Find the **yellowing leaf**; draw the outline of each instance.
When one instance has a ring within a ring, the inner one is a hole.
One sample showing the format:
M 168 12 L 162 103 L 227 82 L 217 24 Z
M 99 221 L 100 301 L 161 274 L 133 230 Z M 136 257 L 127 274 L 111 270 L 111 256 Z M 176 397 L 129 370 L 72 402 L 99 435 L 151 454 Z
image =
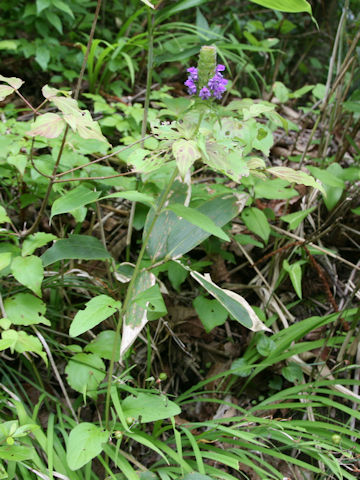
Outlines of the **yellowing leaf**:
M 47 113 L 37 117 L 36 121 L 34 122 L 33 127 L 27 134 L 33 137 L 39 135 L 48 138 L 56 138 L 60 135 L 64 128 L 65 123 L 62 118 L 58 114 L 52 113 Z
M 319 190 L 325 194 L 325 191 L 322 185 L 318 182 L 311 176 L 300 170 L 295 170 L 291 168 L 287 167 L 272 167 L 267 169 L 268 172 L 279 178 L 286 180 L 291 183 L 301 184 L 315 188 Z

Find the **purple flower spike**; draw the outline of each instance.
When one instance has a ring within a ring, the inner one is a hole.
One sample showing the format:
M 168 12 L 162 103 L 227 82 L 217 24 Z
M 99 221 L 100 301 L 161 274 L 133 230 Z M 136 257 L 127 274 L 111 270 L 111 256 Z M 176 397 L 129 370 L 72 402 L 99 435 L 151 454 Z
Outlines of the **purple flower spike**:
M 229 81 L 222 77 L 224 76 L 219 72 L 223 72 L 225 69 L 225 65 L 220 64 L 215 67 L 215 73 L 213 77 L 209 79 L 207 86 L 202 87 L 199 93 L 199 97 L 204 100 L 210 98 L 211 96 L 217 99 L 221 99 L 222 95 L 226 90 L 226 86 Z M 188 78 L 184 84 L 188 89 L 189 95 L 195 95 L 198 91 L 198 87 L 197 83 L 199 80 L 198 73 L 198 69 L 195 67 L 191 67 L 187 69 L 188 74 Z
M 210 90 L 206 87 L 204 87 L 200 90 L 199 94 L 200 98 L 204 100 L 210 98 L 211 94 Z

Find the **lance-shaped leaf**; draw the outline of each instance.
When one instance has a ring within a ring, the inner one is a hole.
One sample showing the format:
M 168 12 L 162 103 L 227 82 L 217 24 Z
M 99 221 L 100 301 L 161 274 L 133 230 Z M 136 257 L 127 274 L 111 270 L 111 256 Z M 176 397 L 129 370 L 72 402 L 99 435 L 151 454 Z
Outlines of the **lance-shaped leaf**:
M 244 326 L 253 331 L 259 331 L 261 330 L 272 331 L 264 325 L 244 298 L 232 291 L 221 288 L 211 281 L 210 275 L 207 274 L 203 275 L 192 270 L 190 273 L 192 277 L 210 293 L 213 297 L 217 299 L 222 306 L 227 310 L 232 317 Z
M 180 139 L 173 142 L 172 149 L 180 175 L 184 178 L 186 173 L 194 162 L 201 157 L 201 153 L 198 148 L 196 144 L 193 140 L 188 140 Z
M 152 274 L 144 270 L 138 277 L 134 285 L 130 302 L 130 306 L 126 315 L 124 318 L 120 351 L 120 362 L 125 353 L 131 346 L 134 342 L 143 328 L 146 324 L 148 320 L 148 310 L 135 301 L 138 296 L 143 292 L 156 284 L 156 277 Z
M 99 260 L 104 260 L 111 257 L 99 239 L 90 236 L 74 234 L 65 239 L 59 240 L 40 257 L 44 266 L 47 266 L 60 260 L 70 259 Z
M 175 213 L 179 217 L 183 218 L 192 224 L 213 235 L 218 237 L 223 240 L 230 241 L 230 239 L 221 228 L 217 226 L 211 218 L 198 210 L 179 204 L 170 204 L 167 208 Z
M 147 248 L 149 254 L 153 260 L 158 260 L 165 257 L 173 258 L 178 258 L 194 248 L 210 236 L 209 232 L 191 223 L 185 218 L 180 219 L 171 211 L 167 210 L 158 217 L 154 228 L 150 236 Z M 248 195 L 242 194 L 240 195 L 229 195 L 221 197 L 217 197 L 204 203 L 195 210 L 204 216 L 209 217 L 217 227 L 221 227 L 237 216 L 244 206 Z M 152 208 L 148 214 L 146 222 L 144 235 L 146 235 L 146 229 L 151 222 L 153 217 L 154 212 Z M 180 203 L 173 195 L 170 205 Z
M 260 5 L 264 7 L 285 12 L 293 13 L 306 12 L 311 14 L 312 10 L 311 9 L 311 5 L 305 0 L 249 0 L 252 2 Z
M 100 295 L 93 298 L 85 304 L 85 309 L 78 311 L 71 324 L 69 332 L 71 337 L 76 337 L 91 329 L 115 313 L 116 311 L 121 309 L 121 303 L 106 295 Z
M 61 116 L 57 114 L 53 113 L 45 113 L 45 114 L 38 116 L 35 121 L 32 128 L 26 134 L 34 137 L 38 135 L 47 138 L 56 138 L 60 135 L 64 128 L 65 123 Z
M 51 218 L 56 215 L 66 213 L 93 202 L 96 201 L 100 194 L 100 192 L 93 191 L 85 187 L 80 185 L 54 201 L 51 211 Z
M 311 176 L 300 170 L 295 170 L 291 168 L 287 167 L 272 167 L 267 169 L 268 172 L 279 178 L 286 180 L 291 183 L 301 184 L 315 188 L 319 190 L 325 194 L 325 191 L 322 185 L 318 182 Z

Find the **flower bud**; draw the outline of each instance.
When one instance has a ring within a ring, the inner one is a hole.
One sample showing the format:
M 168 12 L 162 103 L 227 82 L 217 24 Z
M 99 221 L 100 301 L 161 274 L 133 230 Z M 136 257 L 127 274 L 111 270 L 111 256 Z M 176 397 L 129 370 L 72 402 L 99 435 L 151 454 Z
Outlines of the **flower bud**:
M 207 87 L 209 80 L 213 77 L 216 72 L 216 46 L 203 46 L 200 51 L 198 65 L 198 86 L 200 91 L 203 87 Z

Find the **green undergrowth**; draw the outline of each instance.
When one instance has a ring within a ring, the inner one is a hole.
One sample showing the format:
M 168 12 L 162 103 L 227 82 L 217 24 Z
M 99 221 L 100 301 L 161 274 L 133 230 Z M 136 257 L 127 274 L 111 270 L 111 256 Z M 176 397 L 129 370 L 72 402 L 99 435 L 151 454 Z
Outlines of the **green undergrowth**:
M 21 3 L 13 10 L 3 1 L 9 22 L 7 40 L 0 42 L 6 58 L 12 50 L 18 68 L 0 75 L 1 120 L 0 127 L 0 371 L 0 479 L 128 480 L 297 479 L 356 479 L 359 470 L 358 317 L 358 263 L 360 152 L 356 142 L 359 120 L 358 64 L 355 56 L 357 36 L 343 27 L 354 25 L 351 2 L 345 1 L 327 72 L 309 54 L 295 67 L 304 73 L 310 64 L 320 68 L 307 83 L 290 88 L 293 51 L 283 60 L 284 37 L 307 25 L 318 26 L 308 1 L 253 0 L 246 20 L 236 14 L 233 4 L 223 8 L 230 27 L 219 26 L 211 11 L 214 2 L 181 0 L 155 9 L 151 2 L 126 1 L 123 8 L 108 1 L 94 15 L 91 3 L 51 0 Z M 200 51 L 196 96 L 179 89 Z M 207 82 L 218 71 L 229 81 L 220 103 Z M 34 80 L 20 67 L 23 58 L 36 62 Z M 18 18 L 24 19 L 24 37 L 13 40 Z M 252 9 L 267 7 L 263 23 L 253 18 Z M 213 96 L 204 100 L 197 94 L 207 84 Z M 103 15 L 113 7 L 117 34 L 111 19 Z

